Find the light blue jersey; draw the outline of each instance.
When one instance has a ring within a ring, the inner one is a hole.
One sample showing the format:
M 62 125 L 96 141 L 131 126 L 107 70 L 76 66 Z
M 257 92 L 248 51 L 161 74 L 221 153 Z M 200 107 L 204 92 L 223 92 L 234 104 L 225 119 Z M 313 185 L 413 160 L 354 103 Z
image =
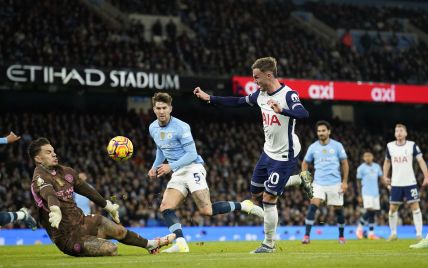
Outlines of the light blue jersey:
M 89 215 L 91 214 L 90 201 L 88 198 L 79 194 L 75 193 L 74 195 L 74 199 L 76 203 L 77 207 L 78 207 L 82 210 L 85 215 Z
M 195 143 L 192 136 L 190 126 L 186 123 L 176 118 L 172 117 L 166 126 L 160 126 L 158 120 L 151 123 L 149 130 L 151 136 L 155 142 L 157 147 L 156 158 L 152 167 L 155 168 L 161 165 L 166 159 L 174 172 L 180 168 L 193 163 L 204 163 L 202 157 L 197 154 Z
M 314 162 L 315 173 L 314 176 L 314 182 L 319 185 L 324 186 L 334 185 L 340 183 L 341 183 L 341 179 L 340 162 L 342 160 L 347 159 L 347 155 L 342 144 L 336 140 L 330 139 L 329 144 L 323 145 L 318 141 L 317 141 L 310 145 L 304 159 L 306 162 L 310 163 Z
M 380 166 L 376 163 L 372 162 L 370 166 L 366 163 L 363 163 L 358 167 L 357 172 L 357 179 L 361 180 L 362 184 L 362 195 L 365 196 L 369 196 L 378 197 L 379 195 L 378 178 L 384 175 L 383 174 L 383 173 Z

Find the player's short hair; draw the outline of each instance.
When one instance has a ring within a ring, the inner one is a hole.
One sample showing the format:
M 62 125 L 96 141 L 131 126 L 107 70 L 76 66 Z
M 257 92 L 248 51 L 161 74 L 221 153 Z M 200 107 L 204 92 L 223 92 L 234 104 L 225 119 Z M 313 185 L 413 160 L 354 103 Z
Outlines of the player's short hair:
M 50 142 L 47 138 L 41 137 L 37 139 L 32 141 L 29 145 L 28 148 L 28 155 L 31 160 L 34 161 L 35 156 L 36 156 L 40 153 L 41 147 L 45 145 L 50 144 Z
M 319 120 L 321 121 L 316 122 L 316 126 L 315 129 L 317 130 L 319 126 L 324 126 L 329 130 L 331 130 L 331 124 L 327 121 L 323 120 Z
M 155 103 L 158 102 L 163 102 L 169 104 L 167 105 L 171 105 L 172 103 L 172 97 L 168 93 L 162 92 L 158 92 L 157 94 L 156 92 L 152 98 L 152 105 L 155 106 Z
M 407 131 L 407 127 L 403 124 L 401 123 L 397 123 L 399 124 L 396 124 L 395 128 L 398 128 L 396 127 L 401 128 L 402 128 Z
M 260 69 L 261 72 L 265 72 L 270 71 L 274 74 L 275 77 L 277 74 L 277 62 L 275 58 L 271 57 L 263 57 L 265 58 L 260 58 L 255 61 L 252 66 L 252 69 Z

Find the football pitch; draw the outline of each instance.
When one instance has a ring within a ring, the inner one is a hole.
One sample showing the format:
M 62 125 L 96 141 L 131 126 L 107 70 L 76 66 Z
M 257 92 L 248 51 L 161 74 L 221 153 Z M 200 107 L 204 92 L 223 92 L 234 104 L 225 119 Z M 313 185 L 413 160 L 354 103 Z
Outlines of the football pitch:
M 384 240 L 374 241 L 348 241 L 346 245 L 341 245 L 334 241 L 317 240 L 308 245 L 303 245 L 298 241 L 278 241 L 277 250 L 274 254 L 249 254 L 249 252 L 257 247 L 260 242 L 218 242 L 190 243 L 191 253 L 181 254 L 168 254 L 148 255 L 145 250 L 123 245 L 119 245 L 119 256 L 111 257 L 79 258 L 71 257 L 63 254 L 52 245 L 22 246 L 0 246 L 0 267 L 133 267 L 215 267 L 219 268 L 230 267 L 335 267 L 374 267 L 378 268 L 387 267 L 428 267 L 428 249 L 412 250 L 408 247 L 415 240 L 400 240 L 393 242 L 388 242 Z

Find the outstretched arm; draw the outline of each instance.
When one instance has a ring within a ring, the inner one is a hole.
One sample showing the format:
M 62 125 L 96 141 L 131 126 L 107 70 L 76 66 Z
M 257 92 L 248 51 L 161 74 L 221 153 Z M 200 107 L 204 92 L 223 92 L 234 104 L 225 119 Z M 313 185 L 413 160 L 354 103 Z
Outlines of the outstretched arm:
M 5 137 L 1 138 L 0 139 L 0 144 L 7 144 L 12 143 L 20 139 L 21 137 L 16 135 L 16 134 L 11 131 L 9 135 Z
M 197 87 L 193 92 L 198 98 L 209 103 L 222 105 L 223 106 L 235 107 L 244 106 L 250 105 L 251 106 L 255 105 L 256 103 L 255 99 L 258 97 L 252 95 L 254 95 L 254 94 L 258 95 L 258 91 L 255 93 L 245 97 L 229 97 L 211 96 L 209 95 L 205 92 L 199 87 Z
M 81 195 L 85 196 L 97 205 L 103 208 L 110 214 L 112 218 L 116 223 L 120 223 L 119 215 L 118 210 L 120 205 L 114 204 L 111 201 L 107 200 L 100 195 L 96 190 L 78 176 L 78 178 L 74 186 L 75 192 Z

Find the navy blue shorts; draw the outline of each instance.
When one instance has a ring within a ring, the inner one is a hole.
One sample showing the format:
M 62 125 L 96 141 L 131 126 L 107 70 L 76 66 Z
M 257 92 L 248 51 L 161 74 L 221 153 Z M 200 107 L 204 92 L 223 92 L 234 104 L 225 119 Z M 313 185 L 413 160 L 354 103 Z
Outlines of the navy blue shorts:
M 251 181 L 251 185 L 250 189 L 251 193 L 256 194 L 260 193 L 264 191 L 275 196 L 280 196 L 284 191 L 285 186 L 288 181 L 290 176 L 298 174 L 297 159 L 295 158 L 290 159 L 287 161 L 279 161 L 272 159 L 263 151 L 255 167 Z
M 408 203 L 419 202 L 419 195 L 417 187 L 417 185 L 413 185 L 409 186 L 393 186 L 391 187 L 390 198 L 390 203 L 395 204 L 399 204 L 403 203 L 404 199 L 405 197 L 405 199 Z

